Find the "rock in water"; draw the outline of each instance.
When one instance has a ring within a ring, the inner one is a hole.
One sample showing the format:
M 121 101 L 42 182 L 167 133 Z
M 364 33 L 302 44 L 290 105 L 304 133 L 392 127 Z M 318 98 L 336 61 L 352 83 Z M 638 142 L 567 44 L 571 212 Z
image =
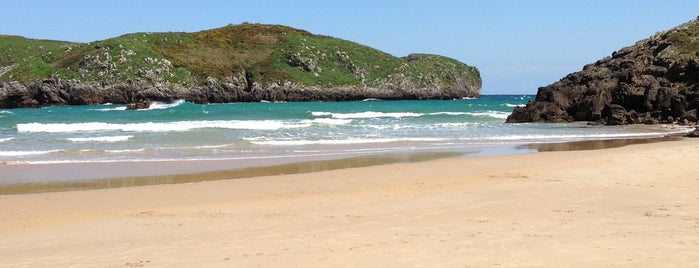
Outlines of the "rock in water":
M 136 102 L 127 104 L 127 110 L 138 110 L 147 109 L 151 106 L 152 102 L 150 99 L 141 99 L 143 100 L 139 100 Z
M 695 130 L 687 134 L 687 137 L 694 138 L 699 138 L 699 127 L 696 127 Z
M 613 125 L 639 123 L 667 123 L 678 122 L 697 123 L 697 110 L 699 106 L 699 18 L 667 31 L 658 33 L 649 38 L 615 52 L 610 56 L 585 66 L 582 71 L 572 73 L 550 85 L 539 88 L 535 101 L 528 104 L 524 107 L 517 107 L 506 121 L 510 123 L 527 122 L 552 122 L 593 121 Z

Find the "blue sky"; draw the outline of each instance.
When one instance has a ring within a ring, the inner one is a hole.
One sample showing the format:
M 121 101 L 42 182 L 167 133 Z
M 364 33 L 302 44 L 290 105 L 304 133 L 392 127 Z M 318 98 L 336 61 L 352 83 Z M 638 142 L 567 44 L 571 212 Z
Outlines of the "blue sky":
M 699 14 L 699 1 L 695 0 L 628 0 L 491 1 L 483 0 L 382 1 L 378 0 L 328 1 L 279 1 L 267 0 L 245 1 L 228 0 L 216 1 L 140 0 L 99 1 L 91 0 L 34 1 L 20 0 L 0 0 L 0 33 L 36 38 L 86 42 L 109 38 L 132 32 L 197 31 L 245 22 L 288 25 L 318 34 L 328 35 L 361 43 L 397 56 L 405 56 L 411 53 L 428 53 L 444 55 L 478 67 L 483 79 L 483 94 L 535 94 L 538 87 L 548 85 L 558 79 L 641 39 L 696 18 Z

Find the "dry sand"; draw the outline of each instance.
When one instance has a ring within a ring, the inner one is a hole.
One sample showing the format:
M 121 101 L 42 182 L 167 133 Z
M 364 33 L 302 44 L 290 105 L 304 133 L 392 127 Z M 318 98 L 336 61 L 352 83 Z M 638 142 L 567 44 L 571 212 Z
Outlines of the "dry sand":
M 684 140 L 591 151 L 549 152 L 525 155 L 447 159 L 416 163 L 354 168 L 302 174 L 182 184 L 7 196 L 0 196 L 0 266 L 15 267 L 174 267 L 378 267 L 505 267 L 514 266 L 637 267 L 641 266 L 698 267 L 699 261 L 699 140 Z

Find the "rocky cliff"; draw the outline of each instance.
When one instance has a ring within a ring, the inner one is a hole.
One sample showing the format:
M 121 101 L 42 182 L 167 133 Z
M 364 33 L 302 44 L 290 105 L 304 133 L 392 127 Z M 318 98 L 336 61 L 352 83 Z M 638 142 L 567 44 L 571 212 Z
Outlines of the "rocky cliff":
M 29 39 L 13 36 L 0 36 L 0 108 L 35 107 L 50 105 L 78 105 L 108 103 L 128 103 L 135 107 L 154 101 L 181 99 L 198 103 L 209 103 L 267 101 L 345 101 L 371 98 L 384 99 L 449 99 L 480 96 L 481 76 L 476 68 L 449 58 L 435 55 L 415 54 L 404 57 L 396 57 L 359 44 L 335 38 L 311 34 L 305 31 L 283 26 L 245 23 L 193 33 L 137 33 L 90 43 L 76 43 Z
M 610 56 L 584 67 L 582 71 L 570 74 L 553 84 L 539 88 L 535 101 L 529 103 L 524 107 L 517 107 L 506 121 L 511 123 L 524 122 L 553 122 L 592 121 L 611 125 L 630 124 L 678 123 L 692 124 L 697 122 L 697 110 L 699 106 L 699 19 L 679 26 L 667 31 L 658 33 L 629 47 L 623 48 L 615 52 Z

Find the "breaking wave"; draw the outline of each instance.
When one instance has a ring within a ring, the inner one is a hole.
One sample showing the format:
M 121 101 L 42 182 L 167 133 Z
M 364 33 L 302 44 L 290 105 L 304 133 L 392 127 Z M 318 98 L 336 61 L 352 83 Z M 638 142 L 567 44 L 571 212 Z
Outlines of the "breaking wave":
M 135 137 L 131 135 L 127 135 L 129 136 L 108 136 L 96 137 L 74 138 L 67 138 L 66 140 L 74 142 L 119 142 L 126 141 L 129 139 Z

